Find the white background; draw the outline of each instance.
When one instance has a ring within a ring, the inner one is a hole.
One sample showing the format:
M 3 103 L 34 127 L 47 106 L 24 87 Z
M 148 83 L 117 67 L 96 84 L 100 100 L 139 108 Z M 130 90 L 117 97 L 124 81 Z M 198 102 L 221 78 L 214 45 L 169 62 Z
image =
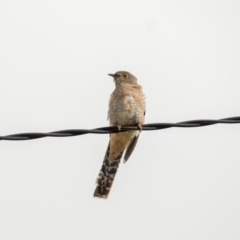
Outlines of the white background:
M 0 135 L 28 132 L 43 132 L 79 128 L 86 129 L 107 126 L 107 114 L 109 97 L 114 88 L 113 80 L 106 74 L 122 70 L 130 71 L 137 77 L 147 96 L 147 106 L 146 123 L 161 122 L 174 122 L 197 119 L 218 119 L 240 115 L 240 2 L 236 0 L 213 0 L 191 1 L 123 0 L 111 1 L 75 0 L 8 1 L 0 0 Z M 89 135 L 65 138 L 45 138 L 28 141 L 0 141 L 0 239 L 105 239 L 178 239 L 231 240 L 240 238 L 240 125 L 223 124 L 199 128 L 173 128 L 160 131 L 142 132 L 137 147 L 126 165 L 121 164 L 108 200 L 93 198 L 96 177 L 100 169 L 108 142 L 108 135 Z

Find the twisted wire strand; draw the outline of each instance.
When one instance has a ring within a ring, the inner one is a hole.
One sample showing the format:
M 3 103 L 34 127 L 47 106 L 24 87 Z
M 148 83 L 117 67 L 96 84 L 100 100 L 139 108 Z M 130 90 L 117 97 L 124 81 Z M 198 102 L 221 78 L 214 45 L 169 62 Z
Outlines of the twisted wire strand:
M 68 137 L 82 135 L 91 133 L 92 134 L 107 134 L 132 130 L 138 130 L 138 126 L 122 126 L 120 131 L 119 130 L 117 126 L 109 126 L 107 127 L 103 127 L 89 130 L 87 129 L 74 129 L 57 131 L 46 133 L 25 133 L 15 134 L 4 136 L 0 136 L 0 140 L 29 140 L 41 138 L 46 137 Z M 220 124 L 233 124 L 240 123 L 240 116 L 236 117 L 233 117 L 216 120 L 193 120 L 175 123 L 154 123 L 146 124 L 142 125 L 142 130 L 145 131 L 159 130 L 174 127 L 182 127 L 186 128 L 193 127 L 199 127 L 222 123 Z

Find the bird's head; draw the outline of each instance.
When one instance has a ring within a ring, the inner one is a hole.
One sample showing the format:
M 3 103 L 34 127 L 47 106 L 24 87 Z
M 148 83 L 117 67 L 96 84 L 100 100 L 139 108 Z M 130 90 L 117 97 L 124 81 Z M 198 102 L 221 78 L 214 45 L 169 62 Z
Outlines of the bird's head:
M 130 73 L 126 71 L 119 71 L 114 74 L 108 74 L 108 75 L 113 77 L 116 85 L 123 84 L 136 84 L 137 82 L 137 78 L 133 75 Z

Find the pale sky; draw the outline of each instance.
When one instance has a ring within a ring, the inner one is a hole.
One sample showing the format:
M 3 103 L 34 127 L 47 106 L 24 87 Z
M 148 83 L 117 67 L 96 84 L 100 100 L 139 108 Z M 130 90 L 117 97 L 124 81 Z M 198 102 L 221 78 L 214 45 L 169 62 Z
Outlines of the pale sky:
M 29 1 L 0 0 L 0 79 L 1 87 L 0 104 L 1 114 L 0 135 L 28 132 L 46 132 L 67 129 L 88 129 L 107 126 L 108 99 L 114 88 L 114 83 L 107 74 L 122 70 L 129 71 L 136 76 L 146 95 L 147 103 L 146 123 L 163 122 L 175 122 L 198 119 L 218 119 L 240 115 L 240 2 L 236 0 L 174 0 L 129 0 L 103 1 L 83 0 L 73 1 L 53 0 Z M 0 141 L 0 239 L 17 240 L 110 239 L 219 240 L 240 240 L 240 125 L 221 124 L 198 128 L 175 128 L 158 131 L 142 132 L 134 153 L 126 164 L 121 164 L 108 199 L 104 200 L 93 198 L 95 183 L 108 143 L 108 135 L 88 135 L 65 138 L 46 138 L 28 141 Z

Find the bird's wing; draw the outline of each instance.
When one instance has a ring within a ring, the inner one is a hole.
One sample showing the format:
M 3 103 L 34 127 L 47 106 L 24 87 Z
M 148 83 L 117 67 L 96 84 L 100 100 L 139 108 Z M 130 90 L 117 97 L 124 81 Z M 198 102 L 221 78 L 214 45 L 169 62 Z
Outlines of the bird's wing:
M 140 134 L 138 134 L 134 136 L 128 146 L 124 156 L 124 163 L 127 162 L 127 161 L 131 155 L 136 145 Z

